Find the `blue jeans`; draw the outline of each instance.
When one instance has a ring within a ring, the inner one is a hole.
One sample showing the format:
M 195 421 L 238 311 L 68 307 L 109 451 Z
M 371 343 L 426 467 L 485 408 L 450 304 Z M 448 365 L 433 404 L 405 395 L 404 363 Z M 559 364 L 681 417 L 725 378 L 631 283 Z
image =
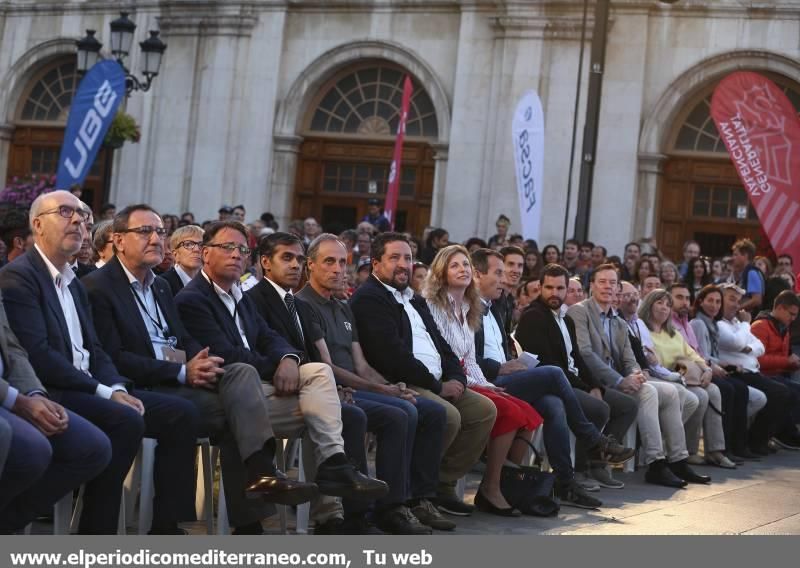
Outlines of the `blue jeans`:
M 436 495 L 446 422 L 446 409 L 434 401 L 418 397 L 416 405 L 399 398 L 365 391 L 357 391 L 354 398 L 361 407 L 366 409 L 363 405 L 367 400 L 400 409 L 406 416 L 407 425 L 404 446 L 405 459 L 399 462 L 398 446 L 388 445 L 382 450 L 380 437 L 378 441 L 378 452 L 376 458 L 379 478 L 389 482 L 380 475 L 380 462 L 384 452 L 391 465 L 387 467 L 404 467 L 407 472 L 403 499 L 397 503 L 403 502 L 408 498 L 428 498 Z
M 557 477 L 563 481 L 572 479 L 574 474 L 570 453 L 570 429 L 587 449 L 596 446 L 600 438 L 600 432 L 585 416 L 573 390 L 562 370 L 554 366 L 540 366 L 533 369 L 500 376 L 495 379 L 494 384 L 505 388 L 508 393 L 531 404 L 544 419 L 544 441 L 548 459 Z
M 101 473 L 111 460 L 112 450 L 109 440 L 100 430 L 76 414 L 68 411 L 69 425 L 66 431 L 48 438 L 30 423 L 0 407 L 0 417 L 11 427 L 12 435 L 7 461 L 0 480 L 0 532 L 9 532 L 20 529 L 25 526 L 38 516 L 52 513 L 52 507 L 58 500 Z

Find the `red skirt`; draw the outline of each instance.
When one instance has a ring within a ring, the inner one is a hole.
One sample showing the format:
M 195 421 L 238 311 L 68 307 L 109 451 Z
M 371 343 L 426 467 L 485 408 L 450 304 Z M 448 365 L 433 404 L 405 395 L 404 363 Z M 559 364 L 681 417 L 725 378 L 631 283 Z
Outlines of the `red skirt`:
M 497 411 L 497 417 L 493 428 L 490 434 L 491 439 L 507 433 L 521 429 L 533 431 L 543 423 L 543 419 L 531 405 L 522 400 L 505 393 L 493 391 L 487 388 L 478 386 L 469 386 L 470 389 L 490 399 L 495 404 Z

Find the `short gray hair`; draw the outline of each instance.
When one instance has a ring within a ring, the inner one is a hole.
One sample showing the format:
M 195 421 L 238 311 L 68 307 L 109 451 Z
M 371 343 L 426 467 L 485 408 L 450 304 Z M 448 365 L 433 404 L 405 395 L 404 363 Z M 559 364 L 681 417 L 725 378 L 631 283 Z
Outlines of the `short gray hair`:
M 205 232 L 202 228 L 196 225 L 184 225 L 186 226 L 180 227 L 173 232 L 169 239 L 170 250 L 175 250 L 179 243 L 193 236 L 198 236 L 201 241 Z
M 97 224 L 94 229 L 92 243 L 94 250 L 99 253 L 106 245 L 110 240 L 110 236 L 112 232 L 112 220 L 106 220 Z
M 319 248 L 323 242 L 335 242 L 342 246 L 346 253 L 347 248 L 339 237 L 331 233 L 322 233 L 310 243 L 307 252 L 307 257 L 312 260 L 316 260 Z

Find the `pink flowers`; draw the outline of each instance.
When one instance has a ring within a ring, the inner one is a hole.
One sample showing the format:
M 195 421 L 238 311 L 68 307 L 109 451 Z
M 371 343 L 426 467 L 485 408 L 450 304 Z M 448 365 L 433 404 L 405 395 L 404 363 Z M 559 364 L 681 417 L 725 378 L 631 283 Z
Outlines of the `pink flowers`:
M 29 207 L 33 200 L 41 194 L 51 190 L 55 188 L 56 176 L 52 175 L 33 174 L 21 178 L 16 176 L 12 178 L 11 182 L 0 192 L 0 201 L 13 204 L 18 207 Z

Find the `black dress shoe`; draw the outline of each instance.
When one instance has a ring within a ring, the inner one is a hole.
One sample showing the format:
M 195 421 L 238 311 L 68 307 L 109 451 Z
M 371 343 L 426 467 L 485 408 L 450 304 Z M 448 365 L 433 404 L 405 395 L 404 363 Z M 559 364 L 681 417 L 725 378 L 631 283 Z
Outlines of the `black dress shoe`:
M 275 469 L 271 475 L 265 475 L 252 482 L 246 489 L 246 497 L 251 498 L 260 498 L 268 502 L 286 505 L 295 505 L 307 502 L 317 496 L 318 490 L 316 483 L 304 482 L 288 478 L 281 470 Z
M 428 535 L 433 533 L 432 528 L 421 523 L 417 517 L 413 514 L 407 506 L 403 505 L 399 505 L 381 512 L 377 517 L 377 525 L 386 533 L 396 535 Z
M 659 460 L 652 463 L 645 474 L 645 481 L 652 484 L 675 488 L 684 488 L 687 484 L 687 482 L 677 476 L 668 468 L 663 460 Z
M 691 469 L 686 460 L 681 460 L 667 465 L 674 475 L 689 483 L 706 484 L 711 482 L 711 477 L 698 474 Z
M 325 462 L 319 466 L 315 480 L 320 492 L 324 495 L 363 500 L 375 500 L 387 495 L 389 488 L 385 482 L 366 476 L 359 472 L 349 463 L 338 465 L 332 465 Z
M 506 517 L 517 517 L 521 516 L 521 512 L 512 507 L 502 508 L 497 506 L 492 503 L 483 495 L 481 491 L 477 491 L 474 501 L 475 507 L 479 510 L 494 515 Z

